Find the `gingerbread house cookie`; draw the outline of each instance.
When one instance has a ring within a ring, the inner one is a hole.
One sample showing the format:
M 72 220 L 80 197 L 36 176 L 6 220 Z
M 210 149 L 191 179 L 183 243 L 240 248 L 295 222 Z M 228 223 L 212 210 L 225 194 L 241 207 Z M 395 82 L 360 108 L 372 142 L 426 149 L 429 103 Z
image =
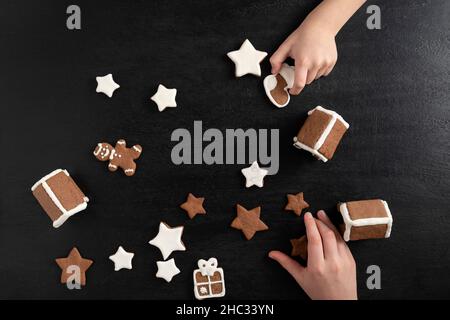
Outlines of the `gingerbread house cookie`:
M 308 112 L 308 117 L 296 137 L 294 137 L 294 146 L 300 149 L 304 149 L 312 154 L 317 158 L 325 162 L 332 158 L 343 136 L 350 126 L 340 115 L 333 111 L 318 106 Z
M 284 63 L 279 73 L 275 75 L 269 75 L 264 79 L 263 83 L 266 94 L 272 103 L 279 108 L 282 108 L 289 104 L 290 100 L 290 95 L 288 90 L 293 87 L 295 75 L 294 71 L 295 71 L 294 67 L 287 65 L 289 64 Z
M 199 269 L 194 270 L 193 274 L 194 288 L 194 293 L 196 298 L 200 300 L 207 298 L 223 297 L 225 293 L 224 273 L 222 268 L 218 268 L 218 263 L 216 258 L 211 258 L 208 260 L 200 259 L 198 262 Z
M 44 177 L 34 184 L 31 189 L 33 194 L 39 203 L 46 212 L 53 222 L 53 226 L 57 228 L 63 224 L 69 217 L 85 209 L 89 200 L 79 188 L 67 171 L 68 170 L 57 169 Z
M 342 216 L 344 223 L 341 227 L 341 232 L 345 241 L 354 240 L 358 240 L 380 238 L 388 238 L 391 232 L 393 219 L 388 205 L 385 201 L 378 199 L 371 200 L 351 201 L 338 204 L 338 209 Z

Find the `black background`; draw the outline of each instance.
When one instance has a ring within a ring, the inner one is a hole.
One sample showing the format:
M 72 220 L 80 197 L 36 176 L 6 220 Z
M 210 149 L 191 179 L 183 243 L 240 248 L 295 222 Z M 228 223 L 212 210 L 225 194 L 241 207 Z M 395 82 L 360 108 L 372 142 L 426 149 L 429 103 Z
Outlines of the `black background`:
M 388 201 L 395 219 L 391 239 L 366 241 L 349 244 L 358 264 L 359 298 L 449 298 L 450 286 L 449 149 L 449 41 L 450 2 L 444 0 L 379 2 L 382 15 L 382 30 L 367 30 L 365 5 L 337 36 L 339 61 L 330 77 L 315 82 L 283 109 L 276 109 L 265 96 L 261 78 L 250 76 L 234 79 L 234 66 L 225 53 L 238 48 L 246 37 L 259 49 L 271 53 L 319 1 L 76 1 L 82 12 L 82 31 L 67 31 L 65 10 L 71 1 L 2 1 L 0 7 L 0 107 L 1 113 L 0 298 L 90 298 L 193 299 L 192 272 L 199 258 L 217 257 L 225 272 L 228 298 L 271 299 L 303 299 L 307 297 L 286 272 L 266 256 L 271 248 L 290 252 L 289 240 L 304 233 L 303 219 L 284 211 L 285 194 L 304 191 L 312 210 L 326 209 L 337 222 L 336 202 L 379 197 Z M 193 129 L 193 120 L 203 120 L 203 128 L 280 128 L 280 169 L 278 175 L 266 177 L 264 188 L 245 189 L 240 165 L 172 165 L 170 133 L 177 128 Z M 56 168 L 66 168 L 91 200 L 86 211 L 75 216 L 56 230 L 29 191 L 33 183 Z M 308 110 L 320 104 L 340 112 L 351 126 L 333 160 L 325 164 L 292 147 L 292 140 L 305 118 Z M 155 236 L 161 219 L 172 226 L 185 225 L 183 240 L 189 250 L 172 254 L 182 272 L 169 284 L 154 276 L 161 253 L 147 242 Z M 98 141 L 114 142 L 120 138 L 144 146 L 135 177 L 108 172 L 106 164 L 96 161 L 91 152 Z M 66 256 L 74 245 L 78 247 L 84 257 L 94 259 L 85 289 L 69 291 L 59 282 L 60 270 L 53 259 Z M 262 218 L 271 228 L 246 242 L 240 232 L 228 227 L 235 215 L 236 202 L 250 208 L 262 205 Z M 177 90 L 178 108 L 159 113 L 150 98 L 160 82 Z M 190 220 L 179 207 L 189 191 L 206 198 L 207 215 Z M 135 253 L 132 271 L 114 272 L 108 257 L 120 245 Z M 95 92 L 95 76 L 111 73 L 121 86 L 111 99 Z M 367 290 L 365 269 L 375 263 L 382 269 L 382 290 Z M 263 75 L 270 73 L 268 58 L 262 63 Z

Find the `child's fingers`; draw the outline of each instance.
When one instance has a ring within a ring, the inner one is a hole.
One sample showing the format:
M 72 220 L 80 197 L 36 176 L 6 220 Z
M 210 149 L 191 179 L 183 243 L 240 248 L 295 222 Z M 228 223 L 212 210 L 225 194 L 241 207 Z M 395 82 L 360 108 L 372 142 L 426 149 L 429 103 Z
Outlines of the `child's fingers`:
M 308 71 L 307 67 L 303 65 L 297 64 L 297 60 L 296 62 L 295 71 L 295 75 L 294 84 L 292 88 L 291 88 L 289 92 L 293 95 L 297 95 L 302 91 L 306 84 L 306 80 Z
M 324 255 L 325 259 L 337 259 L 339 256 L 337 242 L 335 232 L 331 229 L 325 224 L 321 221 L 317 219 L 317 223 L 316 223 L 322 239 Z
M 323 210 L 319 210 L 318 212 L 318 216 L 319 220 L 323 222 L 325 224 L 331 229 L 335 232 L 337 244 L 338 249 L 341 254 L 347 254 L 348 248 L 347 244 L 346 244 L 341 235 L 337 229 Z
M 317 73 L 315 79 L 316 80 L 322 77 L 322 75 L 323 77 L 326 71 L 327 71 L 328 67 L 322 67 Z
M 303 274 L 305 268 L 302 266 L 296 261 L 285 254 L 279 251 L 272 251 L 270 252 L 269 253 L 269 257 L 274 260 L 278 262 L 285 270 L 289 272 L 294 279 L 299 283 L 301 283 L 302 278 Z
M 310 84 L 314 81 L 319 70 L 319 68 L 313 68 L 309 70 L 308 71 L 308 72 L 306 80 L 306 84 Z
M 351 251 L 347 244 L 342 237 L 340 233 L 323 210 L 319 210 L 318 215 L 319 219 L 335 231 L 336 235 L 338 249 L 341 254 L 348 257 L 348 258 L 352 260 L 353 258 Z
M 328 76 L 334 68 L 336 62 L 332 64 L 327 70 L 324 74 L 324 76 Z
M 270 62 L 272 67 L 271 74 L 275 74 L 279 72 L 283 63 L 287 58 L 289 53 L 289 47 L 285 44 L 283 43 L 272 56 L 271 55 Z
M 304 217 L 304 221 L 306 229 L 306 233 L 308 242 L 307 248 L 308 252 L 308 265 L 318 265 L 322 263 L 324 259 L 323 246 L 321 237 L 318 229 L 316 224 L 316 220 L 315 220 L 310 212 L 307 212 Z
M 318 213 L 318 218 L 324 223 L 338 235 L 339 235 L 338 240 L 343 240 L 339 233 L 337 229 L 331 221 L 324 210 L 319 210 Z

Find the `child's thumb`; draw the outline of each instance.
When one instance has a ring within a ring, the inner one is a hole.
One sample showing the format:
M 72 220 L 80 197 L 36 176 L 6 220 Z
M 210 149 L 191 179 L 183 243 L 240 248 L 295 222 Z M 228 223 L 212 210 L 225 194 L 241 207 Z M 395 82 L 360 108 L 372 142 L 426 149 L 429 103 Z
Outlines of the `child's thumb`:
M 271 72 L 272 74 L 276 74 L 279 72 L 284 61 L 287 59 L 289 50 L 287 46 L 283 44 L 282 44 L 275 53 L 271 56 L 270 61 L 272 68 Z
M 274 260 L 278 262 L 285 270 L 289 272 L 294 279 L 300 284 L 302 282 L 305 269 L 303 266 L 302 266 L 296 261 L 285 254 L 279 251 L 273 251 L 269 252 L 269 257 Z

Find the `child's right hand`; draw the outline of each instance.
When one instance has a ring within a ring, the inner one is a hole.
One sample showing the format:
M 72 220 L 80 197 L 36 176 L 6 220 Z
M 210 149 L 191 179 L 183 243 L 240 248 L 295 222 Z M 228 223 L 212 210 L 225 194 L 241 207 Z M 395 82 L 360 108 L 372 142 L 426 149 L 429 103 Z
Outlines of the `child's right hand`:
M 335 34 L 326 28 L 309 21 L 305 21 L 284 41 L 270 59 L 272 67 L 272 75 L 279 72 L 284 61 L 290 56 L 295 62 L 295 75 L 294 84 L 289 92 L 293 95 L 297 95 L 302 91 L 305 86 L 310 84 L 315 80 L 323 76 L 327 76 L 332 70 L 337 60 L 337 50 L 335 40 Z
M 313 218 L 311 213 L 306 213 L 304 219 L 308 241 L 308 259 L 306 268 L 302 266 L 296 261 L 283 253 L 278 251 L 271 251 L 268 256 L 275 260 L 284 268 L 288 271 L 308 295 L 312 299 L 328 300 L 332 299 L 341 300 L 357 300 L 356 265 L 352 255 L 347 245 L 324 211 L 318 211 L 318 219 Z

